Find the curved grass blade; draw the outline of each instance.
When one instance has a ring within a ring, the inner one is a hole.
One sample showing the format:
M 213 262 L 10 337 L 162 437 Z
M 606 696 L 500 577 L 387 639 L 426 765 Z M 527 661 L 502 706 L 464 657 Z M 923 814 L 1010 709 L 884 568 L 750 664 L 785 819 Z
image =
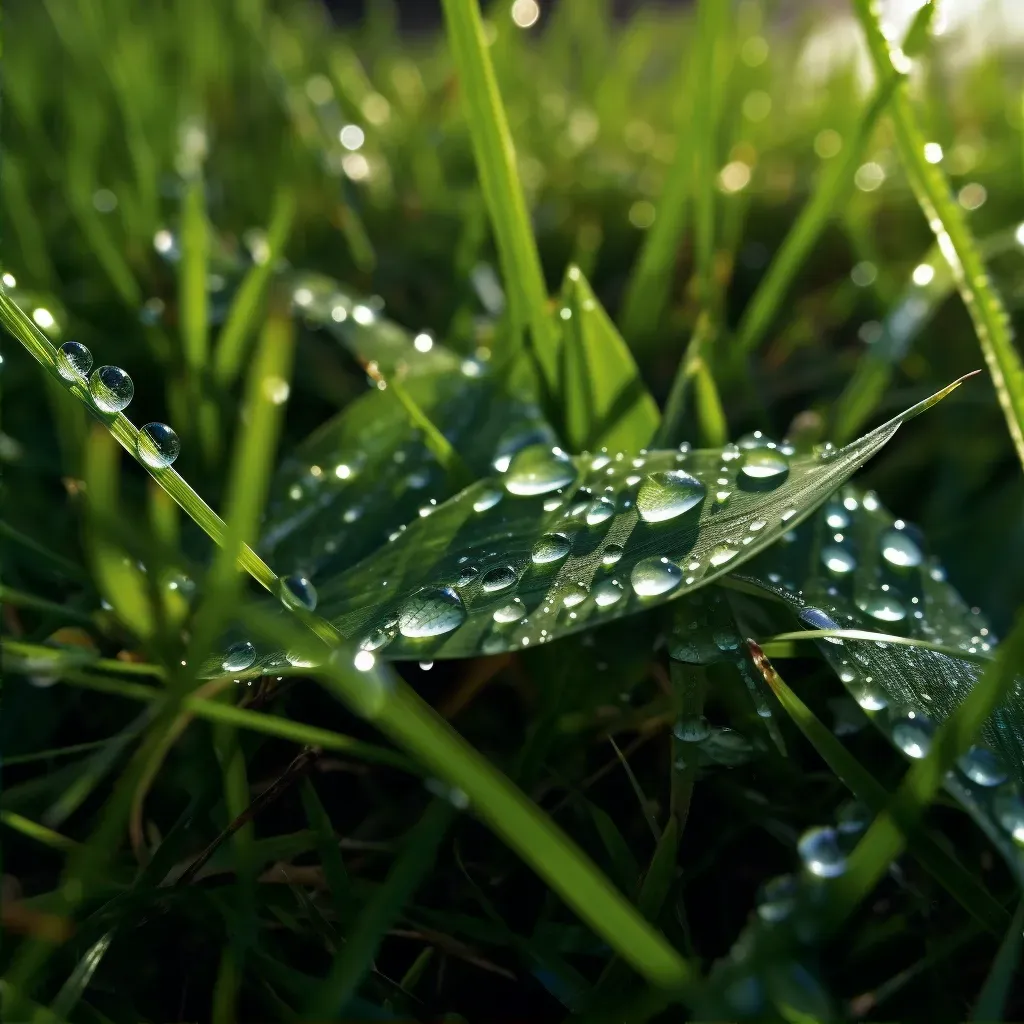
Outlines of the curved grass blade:
M 925 139 L 905 89 L 898 89 L 892 100 L 891 107 L 897 146 L 912 188 L 944 258 L 949 265 L 974 327 L 1019 459 L 1024 465 L 1024 365 L 1014 346 L 1011 325 L 1001 299 L 986 271 L 980 252 L 967 225 L 963 211 L 952 198 L 948 182 L 939 166 L 925 160 Z M 883 80 L 906 55 L 891 50 L 871 0 L 852 0 L 867 39 L 868 48 L 877 73 Z
M 998 1021 L 1004 1019 L 1006 1003 L 1014 977 L 1019 969 L 1021 944 L 1024 934 L 1024 900 L 1019 905 L 1007 930 L 978 999 L 971 1020 L 978 1022 Z
M 977 611 L 968 608 L 946 579 L 940 563 L 928 555 L 924 538 L 914 526 L 893 519 L 873 495 L 847 487 L 781 544 L 744 567 L 736 577 L 776 594 L 796 612 L 805 628 L 830 631 L 815 643 L 854 699 L 897 748 L 914 761 L 932 745 L 936 726 L 951 716 L 978 684 L 998 647 L 987 623 Z M 1018 836 L 1024 839 L 1024 806 L 1016 792 L 1024 780 L 1024 690 L 1011 689 L 980 730 L 978 744 L 945 779 L 946 789 L 973 817 L 1007 859 L 1020 880 L 1024 880 L 1024 861 Z M 894 643 L 879 636 L 884 631 L 908 642 Z
M 560 390 L 564 403 L 565 438 L 572 451 L 595 450 L 602 447 L 616 450 L 636 448 L 646 443 L 654 436 L 660 421 L 658 408 L 646 387 L 628 346 L 597 299 L 579 267 L 570 265 L 563 284 L 561 318 L 563 337 L 561 352 L 564 370 Z
M 957 382 L 839 451 L 819 456 L 787 454 L 787 448 L 728 446 L 722 450 L 660 451 L 630 458 L 601 455 L 571 459 L 559 451 L 537 446 L 518 451 L 503 476 L 479 482 L 419 518 L 374 555 L 344 574 L 319 583 L 320 609 L 342 636 L 390 659 L 448 658 L 512 650 L 535 645 L 657 605 L 716 579 L 777 541 L 883 446 L 906 419 L 919 414 L 957 387 Z M 269 667 L 282 652 L 260 650 L 256 667 Z

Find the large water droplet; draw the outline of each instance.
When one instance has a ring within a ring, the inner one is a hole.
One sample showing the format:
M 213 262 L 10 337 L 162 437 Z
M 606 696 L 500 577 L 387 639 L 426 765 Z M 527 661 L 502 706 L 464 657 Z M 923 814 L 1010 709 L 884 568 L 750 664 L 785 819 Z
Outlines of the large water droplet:
M 1024 800 L 1015 793 L 1008 792 L 997 794 L 993 801 L 993 810 L 999 822 L 1010 834 L 1013 840 L 1020 845 L 1024 845 Z
M 635 563 L 631 573 L 631 584 L 636 594 L 641 597 L 653 597 L 670 591 L 679 585 L 682 578 L 682 571 L 665 557 L 652 556 Z
M 142 427 L 137 435 L 136 446 L 138 454 L 144 463 L 153 468 L 166 468 L 174 462 L 180 453 L 180 441 L 175 431 L 167 425 L 159 422 L 151 422 Z
M 763 486 L 770 483 L 773 487 L 782 483 L 789 471 L 789 463 L 785 456 L 775 449 L 761 448 L 756 448 L 745 452 L 740 469 L 741 477 L 747 480 Z
M 471 565 L 463 567 L 456 582 L 456 586 L 461 588 L 467 586 L 475 580 L 479 574 L 479 569 Z
M 248 669 L 256 662 L 256 649 L 250 641 L 241 641 L 230 646 L 225 653 L 222 667 L 225 672 L 239 672 Z
M 569 553 L 570 545 L 568 538 L 561 534 L 545 534 L 537 541 L 532 550 L 531 557 L 533 562 L 537 564 L 545 564 L 560 560 Z
M 448 587 L 422 589 L 410 597 L 405 603 L 400 611 L 398 623 L 399 629 L 403 636 L 411 638 L 422 638 L 442 635 L 452 631 L 462 624 L 466 617 L 466 613 L 463 603 L 455 591 Z
M 856 567 L 856 560 L 851 552 L 837 544 L 830 544 L 823 548 L 821 554 L 822 562 L 829 571 L 840 575 L 844 575 L 853 571 Z
M 698 505 L 706 495 L 705 485 L 697 478 L 681 470 L 653 472 L 645 478 L 638 491 L 636 505 L 640 516 L 644 521 L 654 523 L 676 518 Z
M 1007 780 L 1008 774 L 996 754 L 987 748 L 979 746 L 973 746 L 958 759 L 957 764 L 961 772 L 971 781 L 979 786 L 990 787 L 1000 785 Z
M 892 594 L 884 591 L 878 591 L 857 599 L 857 604 L 860 609 L 877 620 L 884 622 L 895 622 L 902 621 L 906 616 L 907 612 L 905 607 L 899 599 Z
M 128 374 L 117 366 L 101 366 L 93 372 L 89 380 L 89 390 L 95 404 L 102 411 L 110 413 L 119 412 L 128 406 L 134 394 L 134 386 Z
M 881 549 L 883 558 L 892 566 L 900 569 L 911 568 L 920 565 L 923 557 L 920 548 L 904 531 L 892 529 L 885 532 L 881 539 Z
M 823 610 L 813 607 L 805 607 L 799 611 L 798 618 L 813 630 L 837 630 L 841 627 Z M 827 637 L 825 641 L 838 645 L 843 645 L 843 640 L 838 637 Z
M 798 852 L 807 870 L 815 876 L 823 878 L 833 878 L 843 874 L 846 868 L 846 859 L 839 842 L 838 834 L 834 828 L 818 827 L 807 830 L 798 841 Z
M 300 574 L 295 574 L 281 580 L 281 598 L 286 606 L 304 609 L 310 612 L 315 610 L 317 603 L 317 592 L 310 580 Z
M 575 479 L 576 469 L 569 456 L 557 448 L 552 449 L 542 445 L 532 445 L 517 452 L 511 460 L 504 481 L 505 488 L 512 494 L 523 496 L 533 496 L 545 494 L 569 484 Z
M 711 728 L 707 718 L 702 715 L 688 715 L 678 720 L 673 729 L 674 735 L 681 741 L 689 743 L 700 743 L 710 736 Z
M 798 893 L 798 886 L 796 880 L 792 875 L 786 874 L 772 879 L 766 882 L 759 893 L 757 911 L 760 918 L 766 922 L 773 923 L 783 920 L 790 914 L 794 907 Z
M 600 607 L 608 607 L 617 603 L 624 594 L 624 589 L 618 580 L 607 578 L 600 581 L 595 585 L 593 590 L 595 603 Z
M 486 571 L 481 580 L 481 586 L 484 591 L 490 593 L 505 589 L 516 582 L 516 572 L 511 566 L 504 565 L 494 567 Z
M 92 366 L 93 359 L 91 351 L 85 346 L 77 342 L 69 341 L 61 345 L 58 351 L 56 359 L 56 366 L 60 374 L 65 380 L 82 383 L 86 378 Z
M 610 544 L 605 547 L 601 557 L 603 567 L 609 568 L 617 564 L 622 557 L 623 551 L 622 547 L 618 545 Z
M 911 758 L 918 759 L 924 758 L 930 750 L 935 728 L 931 720 L 919 712 L 911 712 L 895 722 L 892 727 L 892 739 L 900 749 Z

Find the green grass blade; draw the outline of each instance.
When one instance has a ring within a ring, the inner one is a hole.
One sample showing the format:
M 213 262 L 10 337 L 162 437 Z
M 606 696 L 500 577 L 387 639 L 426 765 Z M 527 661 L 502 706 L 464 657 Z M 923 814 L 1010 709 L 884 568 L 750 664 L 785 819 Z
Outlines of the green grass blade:
M 999 646 L 997 659 L 984 673 L 960 706 L 937 730 L 929 754 L 910 768 L 886 811 L 877 817 L 850 856 L 848 871 L 836 881 L 829 913 L 833 927 L 838 926 L 871 891 L 891 862 L 903 850 L 905 833 L 916 825 L 941 786 L 944 778 L 958 756 L 966 750 L 982 725 L 1013 683 L 1015 671 L 1024 659 L 1024 616 L 1020 616 L 1008 639 Z
M 534 357 L 549 390 L 553 390 L 557 380 L 557 335 L 547 313 L 547 290 L 518 174 L 513 143 L 488 50 L 477 0 L 443 0 L 445 21 L 473 145 L 477 168 L 495 235 L 513 323 L 529 327 Z
M 333 900 L 335 911 L 339 922 L 343 922 L 348 918 L 351 886 L 342 856 L 338 840 L 329 816 L 320 800 L 313 784 L 308 777 L 302 779 L 300 793 L 304 810 L 311 829 L 315 832 L 324 875 Z
M 1014 345 L 1008 314 L 989 276 L 962 210 L 952 197 L 947 179 L 938 165 L 929 163 L 924 154 L 925 138 L 906 90 L 900 87 L 892 99 L 891 108 L 897 146 L 915 196 L 951 270 L 974 327 L 1019 459 L 1024 463 L 1024 365 Z M 866 37 L 871 57 L 877 72 L 883 79 L 903 55 L 892 52 L 870 0 L 852 0 Z
M 186 182 L 182 206 L 180 235 L 181 249 L 179 288 L 181 311 L 182 344 L 186 363 L 196 374 L 205 367 L 208 359 L 208 287 L 207 282 L 210 244 L 210 229 L 207 219 L 204 181 L 197 173 Z
M 776 253 L 744 312 L 736 333 L 733 345 L 737 355 L 747 354 L 756 349 L 775 319 L 798 274 L 829 222 L 852 188 L 855 171 L 860 164 L 877 124 L 901 78 L 891 69 L 882 79 L 867 107 L 853 137 L 848 141 L 840 158 L 823 173 L 811 198 L 802 209 Z
M 634 449 L 647 443 L 659 427 L 660 416 L 657 406 L 647 389 L 630 350 L 596 297 L 579 267 L 569 266 L 563 283 L 561 319 L 563 334 L 561 355 L 566 371 L 559 390 L 564 402 L 565 439 L 572 451 L 597 450 L 603 446 L 613 451 Z
M 296 209 L 296 195 L 291 188 L 281 188 L 275 197 L 267 237 L 267 248 L 264 261 L 254 263 L 241 283 L 230 307 L 226 321 L 218 337 L 214 359 L 214 374 L 223 387 L 231 382 L 237 377 L 245 356 L 248 339 L 255 329 L 261 307 L 271 276 L 288 240 Z
M 0 810 L 0 823 L 23 835 L 55 850 L 66 852 L 79 848 L 79 843 L 51 829 L 44 825 L 11 811 Z
M 624 893 L 629 894 L 634 892 L 641 873 L 638 862 L 628 844 L 611 817 L 601 808 L 590 802 L 586 803 L 596 830 L 607 853 L 619 885 Z
M 51 1012 L 60 1020 L 67 1020 L 77 1004 L 107 952 L 115 934 L 111 931 L 105 934 L 93 944 L 79 961 L 70 975 L 62 986 L 50 1007 Z
M 347 1003 L 356 994 L 359 983 L 371 966 L 381 941 L 432 866 L 438 848 L 454 817 L 454 808 L 445 801 L 437 800 L 432 803 L 408 836 L 386 879 L 362 911 L 322 986 L 311 998 L 306 1019 L 327 1019 L 342 1013 Z
M 1004 1019 L 1006 1003 L 1015 975 L 1019 969 L 1021 944 L 1024 933 L 1024 900 L 1019 905 L 1008 928 L 980 993 L 971 1019 L 979 1024 L 983 1022 L 1000 1021 Z
M 891 803 L 891 794 L 856 760 L 836 737 L 786 684 L 752 641 L 747 641 L 754 649 L 755 661 L 773 692 L 796 725 L 841 782 L 875 815 L 882 814 Z M 909 851 L 933 877 L 970 913 L 989 930 L 997 934 L 1007 927 L 1007 914 L 1002 907 L 974 877 L 923 829 L 916 829 L 906 837 Z

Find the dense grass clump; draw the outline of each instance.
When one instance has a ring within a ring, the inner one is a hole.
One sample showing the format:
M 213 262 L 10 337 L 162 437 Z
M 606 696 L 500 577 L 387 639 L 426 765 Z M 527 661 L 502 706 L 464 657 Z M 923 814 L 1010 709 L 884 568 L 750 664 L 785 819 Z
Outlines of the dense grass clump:
M 639 8 L 624 21 L 609 3 L 445 0 L 439 31 L 403 36 L 390 1 L 343 30 L 315 0 L 66 0 L 17 6 L 5 17 L 2 290 L 4 648 L 0 993 L 5 1021 L 406 1020 L 1015 1019 L 1024 865 L 1024 371 L 1013 328 L 1021 298 L 1024 28 L 994 2 L 968 17 L 928 0 L 902 21 L 862 0 L 826 14 L 762 0 Z

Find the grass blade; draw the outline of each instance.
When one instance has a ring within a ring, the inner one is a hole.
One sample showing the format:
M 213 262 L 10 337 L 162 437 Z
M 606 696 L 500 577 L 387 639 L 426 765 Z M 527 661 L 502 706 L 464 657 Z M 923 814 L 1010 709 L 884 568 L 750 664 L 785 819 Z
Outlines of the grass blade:
M 182 209 L 181 232 L 181 250 L 179 290 L 181 305 L 181 321 L 183 349 L 186 363 L 195 374 L 206 366 L 208 354 L 208 296 L 207 275 L 210 241 L 210 231 L 206 213 L 204 181 L 197 173 L 186 183 Z
M 529 327 L 534 357 L 549 391 L 554 389 L 557 377 L 556 332 L 548 316 L 546 286 L 518 174 L 513 143 L 488 50 L 477 0 L 442 0 L 450 47 L 460 82 L 460 95 L 465 106 L 478 172 L 495 234 L 513 325 Z
M 971 1019 L 978 1022 L 1000 1021 L 1004 1019 L 1006 1002 L 1014 977 L 1020 965 L 1021 942 L 1024 937 L 1024 901 L 1022 901 L 1014 915 L 984 984 Z
M 891 802 L 891 795 L 850 753 L 836 737 L 786 684 L 756 645 L 749 641 L 756 662 L 773 692 L 796 725 L 841 782 L 875 815 L 882 814 Z M 970 913 L 989 930 L 997 934 L 1006 927 L 1007 914 L 1003 908 L 973 876 L 924 830 L 918 828 L 907 836 L 908 849 L 928 872 Z
M 342 1013 L 347 1003 L 356 993 L 359 983 L 370 967 L 385 933 L 392 925 L 432 865 L 438 848 L 454 816 L 454 808 L 447 801 L 437 800 L 432 803 L 409 835 L 387 878 L 364 908 L 334 963 L 326 980 L 310 1001 L 306 1019 L 326 1019 Z
M 937 730 L 929 754 L 910 769 L 886 810 L 876 818 L 849 858 L 849 870 L 836 881 L 830 915 L 832 926 L 838 926 L 870 892 L 891 862 L 903 850 L 905 833 L 914 827 L 941 786 L 945 776 L 957 757 L 966 750 L 983 723 L 993 711 L 1013 682 L 1015 670 L 1024 659 L 1024 616 L 1020 616 L 1010 636 L 998 647 L 998 658 L 985 672 L 960 706 Z
M 1009 316 L 989 276 L 962 210 L 952 197 L 947 179 L 938 165 L 929 163 L 924 154 L 925 138 L 905 88 L 898 88 L 892 100 L 891 109 L 897 146 L 915 196 L 951 270 L 974 327 L 1019 459 L 1024 465 L 1024 365 L 1014 346 Z M 870 0 L 853 0 L 853 4 L 867 39 L 869 52 L 879 77 L 884 80 L 894 66 L 907 59 L 901 52 L 891 50 Z
M 266 293 L 270 277 L 283 251 L 290 233 L 296 207 L 296 196 L 292 189 L 280 189 L 275 198 L 267 235 L 267 248 L 262 262 L 255 262 L 246 274 L 232 302 L 225 324 L 218 337 L 214 361 L 214 374 L 223 387 L 236 378 L 245 355 L 248 338 L 255 328 L 262 301 Z

